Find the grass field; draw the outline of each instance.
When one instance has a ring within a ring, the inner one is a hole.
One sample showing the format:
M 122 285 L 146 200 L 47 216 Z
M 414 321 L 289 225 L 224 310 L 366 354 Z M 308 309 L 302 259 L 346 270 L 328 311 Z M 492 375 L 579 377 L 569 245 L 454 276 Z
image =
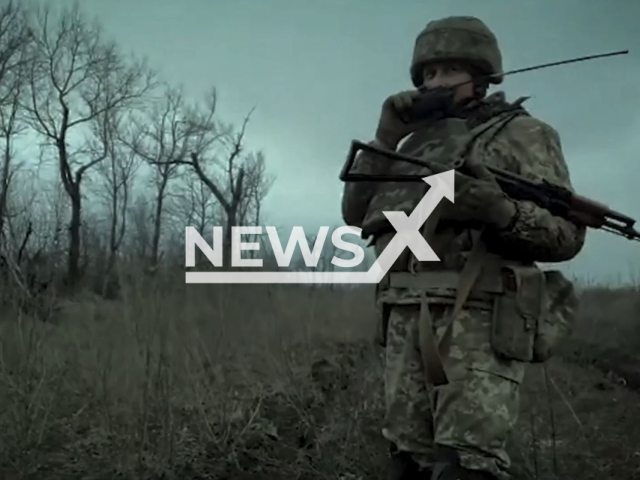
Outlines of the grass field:
M 4 315 L 0 321 L 0 479 L 371 479 L 384 478 L 387 446 L 379 434 L 384 409 L 382 391 L 382 351 L 372 341 L 376 318 L 372 290 L 361 288 L 348 290 L 294 286 L 187 286 L 178 281 L 174 284 L 124 288 L 121 299 L 110 301 L 88 294 L 66 302 L 48 324 L 17 315 Z M 546 367 L 532 366 L 526 376 L 520 420 L 509 447 L 518 478 L 563 479 L 640 479 L 640 381 L 635 377 L 640 371 L 640 294 L 637 289 L 593 287 L 582 292 L 581 320 L 575 335 Z

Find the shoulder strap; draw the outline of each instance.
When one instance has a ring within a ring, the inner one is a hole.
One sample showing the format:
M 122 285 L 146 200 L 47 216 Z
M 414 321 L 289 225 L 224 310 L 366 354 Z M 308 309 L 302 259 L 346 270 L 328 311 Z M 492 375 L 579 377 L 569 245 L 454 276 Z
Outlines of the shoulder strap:
M 454 161 L 454 168 L 458 168 L 462 165 L 472 149 L 475 142 L 483 135 L 492 129 L 494 130 L 492 138 L 511 121 L 517 117 L 523 115 L 528 115 L 527 111 L 517 108 L 513 109 L 509 109 L 496 115 L 487 121 L 476 126 L 470 131 L 470 135 L 467 140 L 461 152 L 460 156 L 457 160 L 457 165 Z

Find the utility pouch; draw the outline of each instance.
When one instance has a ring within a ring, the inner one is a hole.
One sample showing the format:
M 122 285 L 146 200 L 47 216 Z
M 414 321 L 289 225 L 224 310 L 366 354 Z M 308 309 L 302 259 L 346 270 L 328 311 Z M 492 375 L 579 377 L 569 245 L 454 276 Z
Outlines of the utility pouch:
M 533 362 L 534 345 L 537 325 L 542 314 L 544 277 L 543 271 L 535 267 L 508 266 L 502 268 L 501 272 L 504 286 L 504 293 L 497 297 L 493 316 L 491 342 L 492 347 L 497 354 L 505 358 L 525 362 Z
M 575 322 L 578 300 L 571 283 L 558 270 L 544 271 L 534 266 L 509 266 L 502 269 L 504 293 L 496 299 L 493 316 L 491 341 L 493 350 L 499 355 L 508 359 L 534 363 L 547 361 L 554 353 L 559 341 L 572 332 Z

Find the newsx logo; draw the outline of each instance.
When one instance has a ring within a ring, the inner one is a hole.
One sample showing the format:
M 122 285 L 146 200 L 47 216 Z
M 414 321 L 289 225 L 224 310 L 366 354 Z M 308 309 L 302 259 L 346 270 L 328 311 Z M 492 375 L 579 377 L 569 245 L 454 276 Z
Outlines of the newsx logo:
M 186 283 L 339 283 L 346 284 L 379 283 L 407 246 L 419 261 L 440 261 L 420 232 L 421 227 L 439 203 L 444 197 L 454 203 L 454 169 L 439 174 L 426 177 L 422 180 L 431 186 L 409 216 L 403 211 L 388 211 L 382 212 L 397 232 L 367 272 L 262 271 L 228 271 L 186 272 Z M 316 266 L 324 245 L 329 227 L 321 227 L 319 237 L 311 252 L 301 227 L 295 227 L 284 251 L 275 227 L 265 227 L 279 267 L 289 267 L 296 244 L 299 244 L 307 267 Z M 195 267 L 195 246 L 200 249 L 214 267 L 222 267 L 222 227 L 213 227 L 213 248 L 192 226 L 187 226 L 185 232 L 185 267 L 190 268 Z M 344 259 L 334 256 L 330 262 L 338 267 L 351 268 L 360 265 L 365 255 L 361 246 L 345 241 L 342 237 L 347 234 L 361 235 L 361 228 L 344 225 L 333 232 L 331 240 L 336 248 L 353 253 L 353 259 Z M 241 259 L 241 250 L 259 250 L 259 243 L 244 243 L 241 236 L 245 234 L 262 235 L 262 227 L 239 226 L 232 229 L 232 267 L 262 267 L 262 259 Z
M 315 267 L 320 259 L 329 228 L 325 226 L 321 227 L 312 251 L 310 248 L 303 229 L 299 226 L 294 227 L 285 251 L 275 227 L 265 227 L 278 266 L 286 268 L 290 265 L 296 246 L 299 245 L 306 267 Z M 223 228 L 217 225 L 213 230 L 213 247 L 210 246 L 194 227 L 186 227 L 187 248 L 186 255 L 186 267 L 195 267 L 195 246 L 198 246 L 214 267 L 223 267 L 222 242 Z M 256 242 L 249 243 L 242 240 L 242 235 L 262 235 L 262 227 L 232 226 L 231 266 L 236 267 L 263 267 L 263 260 L 259 258 L 242 258 L 240 252 L 250 250 L 259 250 L 260 244 Z M 360 265 L 365 255 L 363 248 L 359 245 L 344 240 L 342 236 L 346 234 L 352 234 L 360 237 L 360 229 L 348 226 L 338 227 L 332 234 L 331 241 L 336 248 L 350 252 L 354 254 L 354 258 L 346 260 L 334 255 L 330 263 L 339 267 L 350 268 Z

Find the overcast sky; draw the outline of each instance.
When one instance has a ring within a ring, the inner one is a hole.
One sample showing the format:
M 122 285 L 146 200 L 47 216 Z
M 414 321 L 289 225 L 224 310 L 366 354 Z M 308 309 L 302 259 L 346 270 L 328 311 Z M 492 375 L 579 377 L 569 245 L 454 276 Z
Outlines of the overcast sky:
M 256 107 L 247 131 L 248 147 L 265 151 L 269 170 L 278 177 L 267 203 L 267 224 L 282 226 L 295 224 L 310 227 L 342 224 L 340 205 L 343 185 L 337 178 L 352 139 L 371 140 L 383 99 L 392 93 L 410 88 L 409 64 L 416 35 L 430 20 L 450 15 L 476 15 L 486 22 L 499 38 L 505 70 L 598 53 L 628 49 L 630 54 L 510 76 L 500 87 L 511 101 L 526 94 L 532 98 L 525 104 L 531 113 L 558 129 L 576 191 L 636 218 L 640 216 L 637 187 L 640 180 L 640 97 L 637 92 L 640 73 L 640 0 L 539 0 L 532 2 L 505 0 L 470 1 L 400 0 L 267 0 L 82 0 L 83 11 L 100 19 L 108 36 L 116 39 L 124 50 L 146 57 L 164 78 L 196 97 L 214 85 L 220 94 L 220 117 L 239 124 L 252 107 Z M 606 281 L 640 274 L 640 243 L 604 233 L 590 231 L 585 249 L 568 267 L 578 275 Z

